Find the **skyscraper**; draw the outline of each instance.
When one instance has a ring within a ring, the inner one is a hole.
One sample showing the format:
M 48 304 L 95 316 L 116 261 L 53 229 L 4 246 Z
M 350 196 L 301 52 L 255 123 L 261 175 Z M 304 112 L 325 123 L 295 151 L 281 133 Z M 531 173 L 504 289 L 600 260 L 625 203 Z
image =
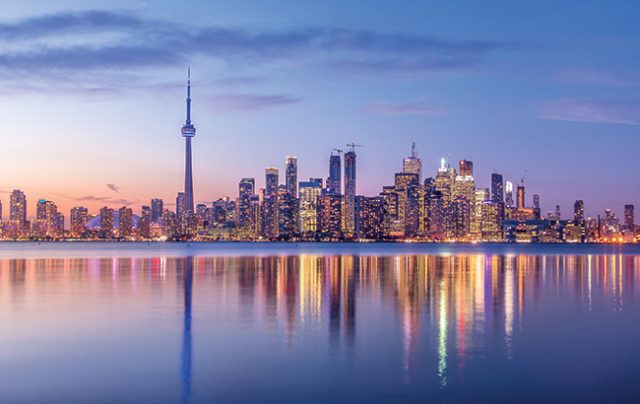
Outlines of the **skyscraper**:
M 330 156 L 329 169 L 329 176 L 327 180 L 327 188 L 329 193 L 332 194 L 337 195 L 341 194 L 341 158 L 339 154 L 334 155 L 332 151 Z
M 301 235 L 313 235 L 317 230 L 317 210 L 318 198 L 320 197 L 322 184 L 318 181 L 299 182 L 299 192 L 300 196 L 299 205 L 300 231 Z
M 10 220 L 15 224 L 21 227 L 25 225 L 26 221 L 27 202 L 25 194 L 20 190 L 16 190 L 18 189 L 12 191 L 10 198 Z
M 584 226 L 585 224 L 584 213 L 584 201 L 582 200 L 576 200 L 574 204 L 574 224 L 577 226 Z M 558 220 L 560 219 L 559 216 L 559 207 L 558 210 Z
M 73 207 L 70 212 L 70 225 L 71 235 L 74 237 L 78 237 L 82 235 L 85 231 L 85 227 L 87 223 L 88 217 L 88 212 L 87 208 L 83 207 Z
M 296 199 L 298 193 L 297 170 L 297 158 L 294 156 L 287 156 L 285 164 L 286 186 L 287 192 Z
M 192 155 L 191 140 L 196 134 L 196 129 L 191 120 L 191 108 L 190 85 L 190 67 L 188 71 L 186 109 L 186 121 L 181 130 L 181 134 L 185 139 L 185 176 L 184 191 L 183 208 L 185 212 L 194 212 L 193 178 L 192 177 Z
M 513 183 L 510 181 L 506 181 L 505 186 L 505 203 L 506 207 L 510 209 L 513 208 L 514 204 L 513 195 Z
M 525 208 L 525 189 L 524 185 L 517 185 L 517 203 L 516 208 L 521 209 Z
M 277 197 L 279 182 L 279 170 L 273 167 L 265 168 L 265 195 L 276 195 Z
M 533 208 L 539 210 L 540 210 L 540 198 L 539 194 L 534 194 L 533 197 Z
M 501 174 L 496 173 L 492 173 L 491 178 L 491 200 L 495 202 L 504 202 L 503 178 Z
M 411 151 L 411 155 L 403 160 L 403 173 L 410 174 L 417 174 L 419 183 L 422 183 L 422 163 L 421 159 L 417 156 L 416 149 L 416 145 L 413 141 Z
M 250 200 L 251 196 L 255 193 L 255 178 L 242 178 L 239 184 L 238 209 L 238 223 L 239 227 L 243 227 L 249 223 L 250 215 Z
M 156 198 L 151 200 L 151 215 L 150 219 L 152 223 L 157 223 L 161 220 L 163 212 L 163 200 L 161 199 Z
M 100 238 L 111 238 L 113 235 L 113 228 L 114 224 L 113 209 L 107 207 L 103 207 L 100 211 Z
M 344 154 L 344 164 L 345 162 L 344 171 L 344 182 L 345 198 L 344 202 L 345 210 L 344 223 L 345 233 L 349 234 L 353 234 L 355 227 L 355 206 L 356 184 L 356 154 L 352 146 L 352 149 Z
M 133 225 L 133 214 L 132 209 L 124 206 L 119 209 L 118 231 L 119 237 L 123 238 L 125 237 L 129 237 L 132 235 Z
M 635 230 L 634 209 L 634 205 L 628 204 L 624 206 L 624 226 L 625 230 L 632 232 L 636 231 Z
M 459 165 L 459 175 L 464 177 L 467 176 L 473 176 L 473 163 L 472 161 L 464 160 L 460 160 Z

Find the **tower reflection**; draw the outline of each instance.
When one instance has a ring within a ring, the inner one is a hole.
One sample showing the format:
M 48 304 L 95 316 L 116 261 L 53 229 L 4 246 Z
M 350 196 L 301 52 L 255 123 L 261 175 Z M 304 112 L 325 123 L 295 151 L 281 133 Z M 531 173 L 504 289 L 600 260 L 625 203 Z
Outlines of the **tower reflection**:
M 181 259 L 182 269 L 184 300 L 183 333 L 182 342 L 181 368 L 182 386 L 182 401 L 186 403 L 190 402 L 191 396 L 192 357 L 192 295 L 193 273 L 193 257 L 189 256 Z

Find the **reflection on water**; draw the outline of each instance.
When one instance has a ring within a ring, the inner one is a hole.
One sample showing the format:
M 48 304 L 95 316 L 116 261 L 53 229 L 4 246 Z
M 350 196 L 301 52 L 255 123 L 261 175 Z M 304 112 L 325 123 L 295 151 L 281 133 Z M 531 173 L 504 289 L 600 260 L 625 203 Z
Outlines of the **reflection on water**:
M 567 398 L 606 397 L 614 388 L 627 398 L 640 392 L 626 381 L 640 368 L 635 347 L 625 353 L 621 348 L 638 336 L 639 308 L 635 301 L 640 257 L 629 255 L 536 256 L 474 255 L 437 256 L 320 256 L 36 259 L 0 259 L 0 317 L 4 329 L 0 349 L 0 377 L 13 387 L 0 386 L 0 398 L 29 400 L 47 397 L 75 401 L 101 393 L 102 397 L 176 401 L 271 399 L 385 399 L 416 400 L 428 397 L 455 401 L 483 397 L 517 400 L 520 394 L 534 394 L 533 399 L 561 399 L 539 388 L 551 384 Z M 86 391 L 70 389 L 69 382 L 83 376 Z M 81 373 L 89 361 L 95 373 Z

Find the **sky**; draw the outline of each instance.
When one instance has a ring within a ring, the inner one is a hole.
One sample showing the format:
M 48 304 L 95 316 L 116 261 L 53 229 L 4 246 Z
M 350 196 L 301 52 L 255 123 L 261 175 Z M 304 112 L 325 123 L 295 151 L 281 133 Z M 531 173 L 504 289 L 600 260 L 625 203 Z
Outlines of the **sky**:
M 543 213 L 560 204 L 564 216 L 571 214 L 574 200 L 584 198 L 586 214 L 594 215 L 610 207 L 620 215 L 624 204 L 640 204 L 640 181 L 636 167 L 640 136 L 640 6 L 632 1 L 454 1 L 444 2 L 243 0 L 223 1 L 24 1 L 5 6 L 0 21 L 0 133 L 3 153 L 0 162 L 0 199 L 8 212 L 9 193 L 16 187 L 26 192 L 31 216 L 37 199 L 53 199 L 66 215 L 72 206 L 88 206 L 93 213 L 103 206 L 131 205 L 136 212 L 153 197 L 163 198 L 169 207 L 184 184 L 184 143 L 179 131 L 185 119 L 185 85 L 187 65 L 192 67 L 193 120 L 198 132 L 193 141 L 194 187 L 196 202 L 206 203 L 223 196 L 235 197 L 241 177 L 255 177 L 259 188 L 264 186 L 264 167 L 279 167 L 282 181 L 286 155 L 298 156 L 299 180 L 327 176 L 329 152 L 352 142 L 359 143 L 357 193 L 374 196 L 391 183 L 415 140 L 425 176 L 435 175 L 441 156 L 455 164 L 460 159 L 473 160 L 477 187 L 487 187 L 494 169 L 515 183 L 526 173 L 527 204 L 534 193 L 540 194 Z

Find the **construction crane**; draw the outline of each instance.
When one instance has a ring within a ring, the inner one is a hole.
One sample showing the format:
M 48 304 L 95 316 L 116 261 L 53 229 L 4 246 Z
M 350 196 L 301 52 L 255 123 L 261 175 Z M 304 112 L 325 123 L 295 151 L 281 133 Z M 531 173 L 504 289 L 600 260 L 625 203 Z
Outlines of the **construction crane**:
M 333 148 L 332 151 L 334 151 L 338 153 L 338 155 L 341 155 L 343 152 L 343 150 L 338 148 Z
M 525 181 L 527 174 L 528 170 L 526 168 L 525 171 L 523 175 L 520 179 L 521 181 L 521 185 L 524 186 Z
M 348 146 L 350 148 L 350 152 L 355 152 L 355 148 L 358 147 L 365 147 L 365 145 L 360 144 L 356 144 L 353 142 L 350 143 L 345 146 Z

